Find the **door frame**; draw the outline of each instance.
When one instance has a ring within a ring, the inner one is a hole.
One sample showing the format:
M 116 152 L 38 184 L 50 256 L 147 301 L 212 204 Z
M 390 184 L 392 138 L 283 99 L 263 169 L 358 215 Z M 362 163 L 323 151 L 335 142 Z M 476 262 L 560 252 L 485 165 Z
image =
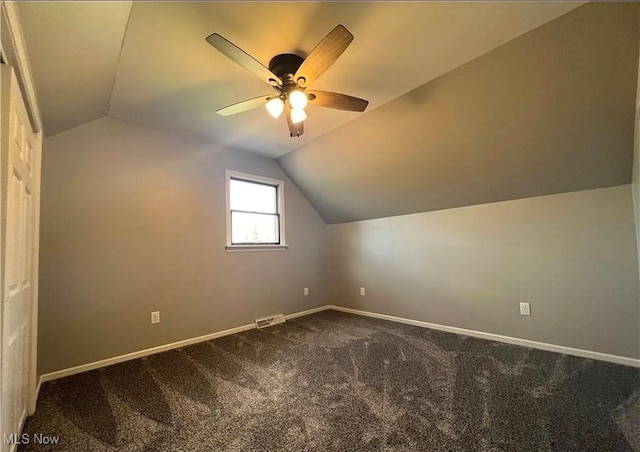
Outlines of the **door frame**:
M 3 62 L 13 68 L 25 105 L 33 131 L 40 136 L 40 144 L 42 139 L 42 124 L 41 115 L 37 100 L 37 95 L 28 57 L 16 2 L 0 1 L 0 15 L 2 35 L 0 42 L 0 56 Z M 27 409 L 27 415 L 31 415 L 35 412 L 37 399 L 40 384 L 37 374 L 38 289 L 39 239 L 40 205 L 40 183 L 36 189 L 37 199 L 35 203 L 34 221 L 36 225 L 34 249 L 34 255 L 32 260 L 33 282 L 33 297 L 31 305 L 31 349 L 30 354 Z M 2 280 L 2 287 L 0 291 L 0 300 L 4 300 L 4 270 L 3 259 L 0 259 L 0 276 Z M 38 162 L 34 162 L 34 166 L 40 174 L 41 154 L 41 144 L 40 149 L 37 153 Z M 2 336 L 2 310 L 0 308 L 0 339 Z M 8 162 L 0 162 L 0 168 L 4 167 Z M 0 173 L 0 183 L 2 183 L 2 177 Z M 2 241 L 5 235 L 3 230 Z

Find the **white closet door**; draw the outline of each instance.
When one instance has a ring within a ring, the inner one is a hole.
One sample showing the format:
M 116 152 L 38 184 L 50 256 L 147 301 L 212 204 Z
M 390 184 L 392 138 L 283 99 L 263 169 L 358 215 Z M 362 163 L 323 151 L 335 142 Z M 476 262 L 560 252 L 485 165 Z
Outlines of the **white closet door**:
M 30 407 L 35 388 L 35 335 L 37 308 L 37 278 L 41 135 L 34 133 L 14 73 L 9 67 L 2 65 L 2 84 L 10 87 L 10 93 L 7 97 L 3 88 L 2 116 L 8 119 L 8 128 L 2 130 L 2 173 L 0 179 L 2 183 L 2 229 L 5 235 L 2 250 L 3 265 L 2 312 L 2 335 L 0 420 L 2 428 L 1 443 L 5 443 L 5 435 L 18 433 Z M 12 444 L 2 444 L 2 450 L 12 450 Z

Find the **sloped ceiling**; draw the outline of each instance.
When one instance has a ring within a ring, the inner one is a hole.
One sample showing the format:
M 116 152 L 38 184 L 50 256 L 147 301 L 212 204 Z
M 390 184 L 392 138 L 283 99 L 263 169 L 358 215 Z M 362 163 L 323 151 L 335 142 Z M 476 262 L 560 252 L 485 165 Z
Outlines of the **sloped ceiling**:
M 581 7 L 510 42 L 303 146 L 277 160 L 328 223 L 337 223 L 549 194 L 627 184 L 631 182 L 636 86 L 638 65 L 639 16 L 638 3 L 593 3 Z
M 20 2 L 20 10 L 47 135 L 51 135 L 105 114 L 129 121 L 189 133 L 221 145 L 275 157 L 282 155 L 364 115 L 310 106 L 304 136 L 299 139 L 290 139 L 284 119 L 272 120 L 262 108 L 232 117 L 220 117 L 214 112 L 219 108 L 243 99 L 270 93 L 268 87 L 208 45 L 203 38 L 213 32 L 219 32 L 266 64 L 276 54 L 291 51 L 305 56 L 324 35 L 340 22 L 355 34 L 355 40 L 338 61 L 313 87 L 347 93 L 370 100 L 369 112 L 430 80 L 578 7 L 581 3 L 523 2 L 499 3 L 423 2 L 135 2 L 132 7 L 129 2 Z
M 491 2 L 480 3 L 444 2 L 256 2 L 19 2 L 19 9 L 47 136 L 106 115 L 128 121 L 179 132 L 223 147 L 275 157 L 329 224 L 630 183 L 631 177 L 634 105 L 638 57 L 638 3 Z M 221 33 L 265 63 L 277 53 L 294 52 L 304 56 L 339 22 L 356 35 L 353 44 L 313 87 L 346 93 L 371 100 L 368 112 L 361 114 L 311 107 L 302 139 L 289 139 L 284 119 L 274 120 L 261 108 L 232 117 L 219 117 L 214 110 L 234 102 L 268 92 L 268 87 L 208 45 L 203 38 L 213 32 Z
M 120 51 L 132 2 L 17 2 L 38 98 L 45 135 L 49 136 L 104 116 L 108 113 L 111 93 L 114 85 Z

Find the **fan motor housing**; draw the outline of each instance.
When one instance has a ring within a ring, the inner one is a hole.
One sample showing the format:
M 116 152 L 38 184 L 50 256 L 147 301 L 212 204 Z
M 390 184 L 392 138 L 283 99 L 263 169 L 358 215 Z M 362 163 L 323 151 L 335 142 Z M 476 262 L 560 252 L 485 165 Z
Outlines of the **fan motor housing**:
M 272 58 L 269 63 L 269 70 L 283 80 L 291 79 L 298 69 L 304 60 L 303 58 L 295 54 L 279 54 Z

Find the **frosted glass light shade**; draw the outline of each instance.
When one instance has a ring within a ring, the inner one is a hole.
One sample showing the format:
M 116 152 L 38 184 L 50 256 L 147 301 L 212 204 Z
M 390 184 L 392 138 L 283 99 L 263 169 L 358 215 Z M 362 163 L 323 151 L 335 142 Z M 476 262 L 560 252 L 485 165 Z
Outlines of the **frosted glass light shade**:
M 306 95 L 302 91 L 298 90 L 294 90 L 289 93 L 288 97 L 290 105 L 294 109 L 305 109 L 308 100 Z
M 266 102 L 265 106 L 270 115 L 277 119 L 280 116 L 284 109 L 284 102 L 279 97 L 275 97 Z
M 307 115 L 304 109 L 300 108 L 292 108 L 291 111 L 291 122 L 295 124 L 299 123 L 307 119 Z

